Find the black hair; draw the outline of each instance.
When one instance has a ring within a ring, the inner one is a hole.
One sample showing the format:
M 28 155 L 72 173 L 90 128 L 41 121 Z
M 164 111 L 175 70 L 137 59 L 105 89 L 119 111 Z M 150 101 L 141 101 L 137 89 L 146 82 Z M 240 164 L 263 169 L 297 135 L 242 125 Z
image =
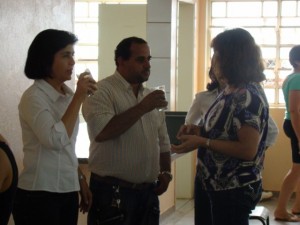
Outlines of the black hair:
M 70 44 L 75 44 L 78 40 L 76 36 L 72 33 L 67 31 L 51 29 L 47 29 L 39 33 L 34 39 L 30 46 L 28 51 L 27 58 L 24 71 L 26 76 L 31 79 L 43 79 L 47 77 L 51 77 L 53 60 L 54 60 L 54 56 L 57 52 L 65 47 Z
M 263 72 L 264 68 L 260 47 L 256 44 L 254 39 L 249 32 L 241 28 L 235 28 L 233 29 L 227 30 L 217 35 L 212 41 L 211 46 L 214 50 L 214 54 L 216 55 L 216 59 L 221 75 L 227 80 L 228 84 L 237 86 L 243 83 L 254 82 L 260 82 L 265 80 L 265 76 Z
M 118 64 L 117 59 L 120 57 L 125 60 L 128 60 L 131 56 L 131 52 L 130 47 L 131 49 L 132 44 L 136 43 L 137 44 L 147 44 L 147 43 L 144 39 L 137 37 L 136 37 L 132 36 L 134 37 L 129 37 L 122 40 L 117 46 L 115 50 L 115 58 L 114 58 L 116 66 L 118 66 Z
M 300 62 L 300 45 L 297 45 L 293 47 L 292 48 L 289 53 L 289 61 L 290 63 L 293 67 L 294 68 L 298 67 L 297 66 L 297 64 L 295 63 Z
M 215 89 L 219 88 L 220 85 L 216 78 L 212 68 L 212 67 L 211 65 L 209 72 L 209 76 L 211 80 L 212 81 L 208 83 L 206 87 L 208 91 L 213 91 Z

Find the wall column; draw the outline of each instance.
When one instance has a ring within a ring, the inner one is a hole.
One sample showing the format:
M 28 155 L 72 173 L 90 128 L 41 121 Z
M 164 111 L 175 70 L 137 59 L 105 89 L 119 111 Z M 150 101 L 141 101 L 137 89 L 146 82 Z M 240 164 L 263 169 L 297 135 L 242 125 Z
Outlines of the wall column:
M 177 17 L 178 5 L 177 0 L 148 0 L 147 11 L 147 40 L 149 44 L 151 50 L 152 60 L 152 69 L 151 76 L 148 82 L 147 81 L 147 86 L 150 87 L 164 84 L 166 87 L 166 96 L 169 102 L 168 110 L 175 110 L 176 104 L 176 79 L 177 57 Z

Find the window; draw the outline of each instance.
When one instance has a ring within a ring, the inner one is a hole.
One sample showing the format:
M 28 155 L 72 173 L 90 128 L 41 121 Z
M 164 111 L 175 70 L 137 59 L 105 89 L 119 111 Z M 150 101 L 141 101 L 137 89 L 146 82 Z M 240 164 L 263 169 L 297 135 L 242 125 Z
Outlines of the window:
M 90 2 L 84 1 L 86 2 L 75 2 L 75 17 L 74 32 L 78 37 L 79 41 L 75 47 L 75 52 L 76 60 L 75 73 L 79 74 L 88 69 L 90 70 L 92 75 L 95 80 L 98 80 L 98 4 L 100 3 L 94 2 Z
M 210 0 L 210 23 L 209 27 L 210 33 L 210 40 L 229 26 L 232 27 L 242 27 L 249 31 L 255 39 L 257 44 L 261 47 L 263 57 L 265 64 L 265 74 L 267 79 L 264 83 L 264 88 L 270 105 L 277 106 L 283 106 L 284 100 L 281 88 L 283 81 L 292 71 L 292 67 L 289 62 L 288 58 L 288 54 L 293 45 L 300 44 L 300 1 L 294 0 L 221 0 Z

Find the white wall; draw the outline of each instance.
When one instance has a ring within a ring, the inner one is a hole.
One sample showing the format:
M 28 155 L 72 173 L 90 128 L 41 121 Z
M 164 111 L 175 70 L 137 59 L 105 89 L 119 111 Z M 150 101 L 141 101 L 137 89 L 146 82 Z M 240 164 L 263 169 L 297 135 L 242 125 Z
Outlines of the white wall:
M 195 46 L 194 29 L 194 22 L 195 18 L 194 14 L 195 10 L 195 5 L 186 3 L 179 3 L 179 15 L 178 38 L 178 63 L 176 92 L 177 98 L 176 111 L 188 111 L 189 108 L 194 97 L 193 85 L 195 73 L 194 70 L 194 50 Z M 184 155 L 176 160 L 176 198 L 193 198 L 194 194 L 194 186 L 196 151 Z
M 116 67 L 114 60 L 114 51 L 118 43 L 123 39 L 132 36 L 136 36 L 145 39 L 146 37 L 146 15 L 147 5 L 139 5 L 127 4 L 129 5 L 122 4 L 118 5 L 100 4 L 99 7 L 99 80 L 110 75 L 114 73 Z
M 22 147 L 21 130 L 18 117 L 18 106 L 21 96 L 24 91 L 32 82 L 26 78 L 23 72 L 25 62 L 28 48 L 34 37 L 41 31 L 45 29 L 52 28 L 63 29 L 73 31 L 73 11 L 74 4 L 73 0 L 53 0 L 49 1 L 23 0 L 0 0 L 0 19 L 1 23 L 0 30 L 0 41 L 1 45 L 0 64 L 0 71 L 1 77 L 0 88 L 1 92 L 0 99 L 1 106 L 0 115 L 0 131 L 6 138 L 10 144 L 16 159 L 19 169 L 22 170 L 22 157 L 23 159 Z

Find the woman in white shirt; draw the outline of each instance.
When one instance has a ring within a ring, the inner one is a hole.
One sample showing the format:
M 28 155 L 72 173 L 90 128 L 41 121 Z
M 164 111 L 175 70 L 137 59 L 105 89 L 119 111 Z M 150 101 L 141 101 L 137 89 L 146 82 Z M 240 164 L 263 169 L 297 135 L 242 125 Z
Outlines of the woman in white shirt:
M 13 213 L 15 225 L 77 225 L 78 206 L 84 214 L 91 206 L 91 193 L 83 175 L 78 166 L 78 162 L 75 152 L 75 143 L 78 130 L 78 114 L 82 103 L 88 94 L 93 93 L 96 89 L 94 80 L 85 72 L 80 75 L 75 93 L 63 82 L 71 79 L 75 63 L 74 58 L 74 45 L 77 41 L 77 37 L 72 33 L 60 30 L 49 29 L 41 32 L 35 37 L 29 49 L 25 66 L 25 75 L 35 82 L 24 92 L 19 105 L 19 117 L 22 129 L 24 159 L 23 161 L 24 167 L 20 175 Z M 79 206 L 78 190 L 81 195 L 81 201 Z

